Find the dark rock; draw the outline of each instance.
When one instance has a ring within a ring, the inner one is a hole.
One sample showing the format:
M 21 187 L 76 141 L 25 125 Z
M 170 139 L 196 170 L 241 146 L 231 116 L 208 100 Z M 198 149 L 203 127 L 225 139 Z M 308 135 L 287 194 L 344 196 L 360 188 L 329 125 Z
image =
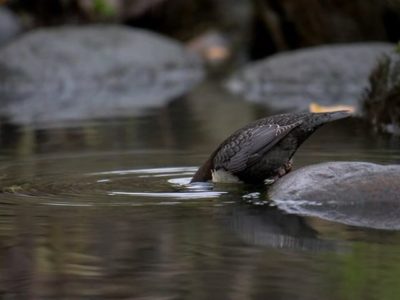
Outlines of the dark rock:
M 0 45 L 4 44 L 9 41 L 21 32 L 21 25 L 18 19 L 11 11 L 4 7 L 0 7 Z
M 360 162 L 329 162 L 301 168 L 283 177 L 274 184 L 269 191 L 269 197 L 284 211 L 301 215 L 314 216 L 333 221 L 350 225 L 382 229 L 400 229 L 400 174 L 400 165 L 382 165 Z
M 362 98 L 362 108 L 365 119 L 373 125 L 375 130 L 400 135 L 400 57 L 399 53 L 394 53 L 390 56 L 383 56 L 369 76 L 369 86 L 366 90 Z
M 3 103 L 1 112 L 10 118 L 12 122 L 42 124 L 48 122 L 78 120 L 88 118 L 109 117 L 117 115 L 130 115 L 148 107 L 161 105 L 172 98 L 182 95 L 202 78 L 202 69 L 199 59 L 186 51 L 180 44 L 169 39 L 147 31 L 117 26 L 106 26 L 97 25 L 84 27 L 64 27 L 39 30 L 29 33 L 0 50 L 0 98 Z
M 253 63 L 236 74 L 229 80 L 227 87 L 231 92 L 243 95 L 247 100 L 262 103 L 273 109 L 280 110 L 300 110 L 307 109 L 312 101 L 324 105 L 333 105 L 340 104 L 357 105 L 363 90 L 368 86 L 368 75 L 373 68 L 378 58 L 383 54 L 392 51 L 394 45 L 386 43 L 357 43 L 359 44 L 335 45 L 317 47 L 299 50 L 278 54 L 261 61 Z

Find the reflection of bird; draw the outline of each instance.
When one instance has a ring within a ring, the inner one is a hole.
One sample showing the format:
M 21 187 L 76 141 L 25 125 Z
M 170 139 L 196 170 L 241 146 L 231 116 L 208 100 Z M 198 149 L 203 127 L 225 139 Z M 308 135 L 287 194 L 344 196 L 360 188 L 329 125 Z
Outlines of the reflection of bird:
M 318 113 L 293 113 L 277 115 L 264 118 L 253 122 L 238 130 L 225 140 L 211 155 L 208 159 L 198 170 L 192 178 L 191 182 L 199 182 L 211 180 L 218 182 L 236 182 L 241 181 L 249 183 L 254 183 L 271 182 L 287 173 L 291 168 L 291 159 L 297 149 L 317 128 L 326 123 L 336 120 L 348 117 L 350 113 L 346 111 L 336 111 L 338 112 Z

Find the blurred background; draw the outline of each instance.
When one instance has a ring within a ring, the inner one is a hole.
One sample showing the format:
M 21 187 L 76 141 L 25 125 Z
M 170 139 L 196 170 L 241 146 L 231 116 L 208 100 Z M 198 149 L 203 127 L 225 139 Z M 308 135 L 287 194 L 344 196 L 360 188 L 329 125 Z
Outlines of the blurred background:
M 174 103 L 181 109 L 194 114 L 203 127 L 217 131 L 223 122 L 229 130 L 267 113 L 304 110 L 318 111 L 340 109 L 355 110 L 378 131 L 398 134 L 399 115 L 398 64 L 389 63 L 398 60 L 395 50 L 400 37 L 400 2 L 395 0 L 344 1 L 336 0 L 275 1 L 271 0 L 131 0 L 65 0 L 61 1 L 31 0 L 3 0 L 0 9 L 0 42 L 3 46 L 0 57 L 0 96 L 3 103 L 0 112 L 6 125 L 36 127 L 76 127 L 76 122 L 138 115 L 147 110 Z M 174 46 L 158 43 L 162 36 L 153 38 L 150 33 L 157 33 L 169 38 Z M 241 122 L 230 124 L 228 119 L 213 127 L 212 121 L 222 117 Z M 255 111 L 247 117 L 242 117 L 245 110 Z M 386 64 L 382 61 L 384 55 L 389 55 Z M 369 78 L 375 68 L 378 75 Z M 144 34 L 138 33 L 139 28 L 146 30 Z M 229 111 L 231 117 L 221 112 Z M 179 49 L 166 50 L 170 46 Z
M 66 24 L 115 23 L 147 29 L 161 33 L 186 43 L 192 42 L 208 33 L 215 32 L 232 44 L 233 48 L 229 49 L 235 54 L 248 60 L 259 59 L 281 51 L 325 44 L 368 41 L 387 41 L 395 43 L 400 39 L 400 3 L 395 0 L 342 1 L 338 0 L 306 0 L 302 1 L 286 0 L 282 1 L 266 0 L 222 0 L 218 1 L 200 0 L 133 0 L 129 1 L 119 0 L 67 0 L 61 1 L 31 0 L 23 1 L 3 0 L 3 10 L 9 10 L 26 31 L 39 27 L 62 25 Z M 6 28 L 2 27 L 3 35 L 7 35 Z
M 387 116 L 388 107 L 397 107 L 398 100 L 389 100 L 379 92 L 369 91 L 368 77 L 383 55 L 393 52 L 400 37 L 400 2 L 396 0 L 341 1 L 335 0 L 276 1 L 272 0 L 222 0 L 218 1 L 200 0 L 65 0 L 61 1 L 31 0 L 22 1 L 12 0 L 3 0 L 0 12 L 0 44 L 7 45 L 16 39 L 45 28 L 80 26 L 83 28 L 95 24 L 128 26 L 133 31 L 140 28 L 169 37 L 186 50 L 200 57 L 202 65 L 206 67 L 204 79 L 212 78 L 213 86 L 224 86 L 229 98 L 236 95 L 245 100 L 260 103 L 265 107 L 278 111 L 305 110 L 311 103 L 316 111 L 323 109 L 327 105 L 354 109 L 365 113 L 366 117 L 378 130 L 394 132 L 392 124 L 398 124 L 398 116 Z M 0 112 L 14 120 L 15 111 L 25 114 L 20 107 L 6 108 L 25 97 L 15 96 L 21 88 L 15 86 L 17 80 L 21 86 L 26 82 L 9 70 L 26 69 L 33 57 L 22 63 L 24 67 L 8 62 L 7 54 L 3 53 L 4 60 L 0 74 L 4 79 L 0 91 L 4 104 Z M 79 50 L 59 46 L 68 53 L 52 63 L 48 63 L 48 58 L 58 53 L 56 48 L 42 52 L 42 65 L 51 64 L 46 68 L 63 68 L 62 57 L 69 55 L 73 57 L 79 56 Z M 132 101 L 148 106 L 159 96 L 170 100 L 186 93 L 193 88 L 182 88 L 180 93 L 169 93 L 171 89 L 153 97 Z M 165 58 L 153 65 L 166 69 L 179 62 L 175 59 Z M 46 48 L 55 43 L 49 40 L 60 39 L 64 34 L 53 35 L 36 42 Z M 112 47 L 114 33 L 104 33 L 102 38 L 110 40 L 107 47 L 118 56 L 119 46 Z M 146 43 L 145 38 L 130 45 L 131 52 L 146 52 L 146 48 L 158 48 L 150 45 L 135 49 L 135 45 Z M 316 51 L 294 52 L 290 51 L 317 46 Z M 83 74 L 87 87 L 94 75 Z M 96 46 L 85 46 L 94 58 Z M 133 80 L 121 73 L 116 81 Z M 109 109 L 101 115 L 121 115 Z M 136 55 L 137 62 L 145 59 L 146 53 Z M 73 35 L 68 44 L 80 43 Z M 281 58 L 273 56 L 282 52 L 288 56 Z M 105 76 L 119 67 L 113 65 Z M 84 99 L 79 101 L 75 99 L 68 102 L 91 102 Z M 146 89 L 150 90 L 155 86 L 152 81 Z M 373 99 L 376 93 L 381 95 L 380 100 Z M 135 70 L 139 73 L 143 73 L 136 63 Z M 249 63 L 257 61 L 256 67 L 250 67 Z M 17 53 L 17 46 L 8 52 Z M 34 86 L 36 90 L 50 88 Z M 98 99 L 97 107 L 101 106 L 103 101 Z M 36 70 L 38 75 L 48 71 Z M 393 88 L 383 84 L 386 91 Z M 97 32 L 89 35 L 103 35 Z M 376 76 L 379 80 L 384 81 L 381 76 Z M 344 46 L 340 50 L 335 45 Z M 77 103 L 77 111 L 82 109 Z M 31 74 L 24 77 L 39 76 Z M 26 102 L 33 101 L 31 96 Z M 76 85 L 72 79 L 70 85 Z M 99 60 L 106 58 L 99 55 Z M 398 60 L 392 55 L 391 60 Z M 78 112 L 70 114 L 78 116 Z
M 0 0 L 0 299 L 397 299 L 399 294 L 400 256 L 400 236 L 397 230 L 377 230 L 398 225 L 397 206 L 383 205 L 376 209 L 361 206 L 342 207 L 357 223 L 353 226 L 335 220 L 335 207 L 328 211 L 321 210 L 321 218 L 287 214 L 268 202 L 265 190 L 246 186 L 217 186 L 198 192 L 182 187 L 219 143 L 235 130 L 253 120 L 275 113 L 301 111 L 353 110 L 356 117 L 327 125 L 316 132 L 295 154 L 295 168 L 327 161 L 358 161 L 397 165 L 400 161 L 400 66 L 399 53 L 400 27 L 400 0 Z

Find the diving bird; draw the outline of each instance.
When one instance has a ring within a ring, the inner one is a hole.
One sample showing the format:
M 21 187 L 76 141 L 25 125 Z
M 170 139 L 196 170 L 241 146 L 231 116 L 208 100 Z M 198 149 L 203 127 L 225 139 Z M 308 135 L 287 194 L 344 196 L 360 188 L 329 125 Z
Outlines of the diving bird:
M 292 157 L 300 145 L 318 128 L 324 124 L 333 121 L 345 118 L 351 115 L 349 111 L 335 111 L 337 112 L 315 113 L 290 113 L 271 116 L 254 121 L 235 132 L 219 145 L 194 175 L 190 182 L 202 182 L 211 180 L 215 182 L 241 182 L 258 184 L 261 183 L 271 183 L 291 170 L 292 166 Z

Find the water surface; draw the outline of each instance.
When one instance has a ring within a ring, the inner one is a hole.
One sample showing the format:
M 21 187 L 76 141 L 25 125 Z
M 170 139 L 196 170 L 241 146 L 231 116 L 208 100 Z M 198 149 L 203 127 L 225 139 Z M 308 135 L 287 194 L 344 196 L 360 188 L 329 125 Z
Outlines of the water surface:
M 228 96 L 217 85 L 204 84 L 185 97 L 173 101 L 165 107 L 149 110 L 142 115 L 129 118 L 90 121 L 46 128 L 22 127 L 4 122 L 1 126 L 0 176 L 1 180 L 0 209 L 0 294 L 7 299 L 396 299 L 400 289 L 397 283 L 400 275 L 400 235 L 398 231 L 348 226 L 319 219 L 286 214 L 265 198 L 265 189 L 243 185 L 186 185 L 198 166 L 220 141 L 241 125 L 272 112 Z M 295 156 L 295 167 L 331 160 L 358 160 L 382 163 L 398 163 L 400 159 L 399 141 L 385 136 L 376 136 L 359 120 L 346 120 L 323 127 L 305 143 Z

